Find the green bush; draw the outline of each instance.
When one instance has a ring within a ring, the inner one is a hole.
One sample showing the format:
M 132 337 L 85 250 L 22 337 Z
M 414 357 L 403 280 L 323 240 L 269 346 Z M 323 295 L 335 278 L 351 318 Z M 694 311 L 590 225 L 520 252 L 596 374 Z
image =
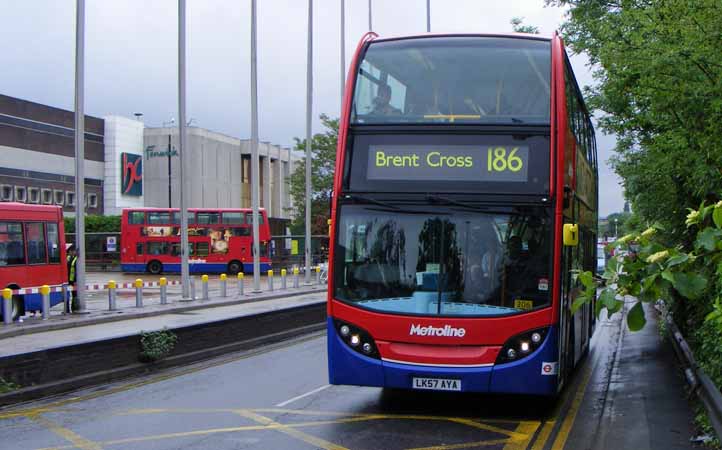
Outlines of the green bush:
M 19 389 L 20 387 L 19 385 L 10 381 L 7 381 L 2 378 L 0 378 L 0 394 L 2 394 L 10 392 Z
M 162 359 L 171 353 L 178 339 L 176 335 L 165 327 L 161 330 L 153 332 L 141 332 L 140 347 L 141 345 L 140 360 L 143 362 L 153 362 Z
M 121 216 L 85 215 L 85 229 L 86 233 L 103 232 L 120 232 L 121 222 Z M 67 217 L 64 219 L 65 231 L 67 233 L 75 233 L 75 218 L 71 217 Z

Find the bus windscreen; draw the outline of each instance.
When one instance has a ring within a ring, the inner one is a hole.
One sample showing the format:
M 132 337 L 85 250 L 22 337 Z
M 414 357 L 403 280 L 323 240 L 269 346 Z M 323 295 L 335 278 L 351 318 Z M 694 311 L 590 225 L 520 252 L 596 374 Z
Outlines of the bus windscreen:
M 365 53 L 357 74 L 351 118 L 352 124 L 431 123 L 529 124 L 544 125 L 550 124 L 550 110 L 551 46 L 549 41 L 520 38 L 462 36 L 430 39 L 420 38 L 372 42 Z
M 549 208 L 514 206 L 485 211 L 470 208 L 433 205 L 404 206 L 391 204 L 387 207 L 375 203 L 370 205 L 342 204 L 338 227 L 334 274 L 335 298 L 372 310 L 402 314 L 462 316 L 494 316 L 518 313 L 549 305 L 552 229 Z

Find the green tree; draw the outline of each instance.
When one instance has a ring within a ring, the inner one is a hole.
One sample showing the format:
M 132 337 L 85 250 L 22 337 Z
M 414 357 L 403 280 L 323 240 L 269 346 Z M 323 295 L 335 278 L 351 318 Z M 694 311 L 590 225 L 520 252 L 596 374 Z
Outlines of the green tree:
M 529 25 L 524 25 L 523 23 L 524 17 L 513 17 L 510 21 L 510 23 L 514 32 L 522 33 L 535 34 L 539 34 L 539 28 L 535 26 Z
M 338 135 L 339 120 L 329 118 L 326 114 L 321 114 L 320 119 L 326 131 L 313 135 L 311 143 L 311 163 L 312 181 L 311 215 L 312 219 L 311 230 L 312 234 L 326 235 L 328 231 L 327 221 L 330 216 L 330 201 L 333 188 L 333 182 L 335 171 L 336 150 Z M 306 194 L 305 190 L 306 174 L 306 161 L 303 157 L 289 178 L 289 191 L 295 206 L 293 210 L 295 217 L 292 223 L 292 234 L 302 234 L 305 229 L 305 208 Z M 305 152 L 306 139 L 295 138 L 295 150 Z
M 601 113 L 601 129 L 619 136 L 613 166 L 623 180 L 626 195 L 643 222 L 662 224 L 663 233 L 674 240 L 690 246 L 694 237 L 684 223 L 685 210 L 696 207 L 703 201 L 716 202 L 722 189 L 722 144 L 718 138 L 722 133 L 722 51 L 722 3 L 718 0 L 607 0 L 547 0 L 547 4 L 569 8 L 561 30 L 567 44 L 577 53 L 586 52 L 594 68 L 595 87 L 585 90 L 589 107 Z

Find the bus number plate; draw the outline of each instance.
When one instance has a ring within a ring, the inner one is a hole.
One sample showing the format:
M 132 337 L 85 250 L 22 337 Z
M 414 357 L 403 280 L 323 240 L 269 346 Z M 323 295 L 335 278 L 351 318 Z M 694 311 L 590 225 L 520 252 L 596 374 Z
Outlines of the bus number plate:
M 427 378 L 418 378 L 414 377 L 412 380 L 412 386 L 414 389 L 431 390 L 456 391 L 461 391 L 461 380 L 455 379 Z

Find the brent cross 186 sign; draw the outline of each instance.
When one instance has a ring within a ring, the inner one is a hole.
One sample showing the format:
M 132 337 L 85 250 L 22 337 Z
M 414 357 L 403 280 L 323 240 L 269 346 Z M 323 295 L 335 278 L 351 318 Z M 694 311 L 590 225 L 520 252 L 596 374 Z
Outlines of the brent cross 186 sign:
M 121 168 L 122 194 L 132 196 L 142 196 L 142 156 L 140 155 L 127 153 L 121 153 Z

